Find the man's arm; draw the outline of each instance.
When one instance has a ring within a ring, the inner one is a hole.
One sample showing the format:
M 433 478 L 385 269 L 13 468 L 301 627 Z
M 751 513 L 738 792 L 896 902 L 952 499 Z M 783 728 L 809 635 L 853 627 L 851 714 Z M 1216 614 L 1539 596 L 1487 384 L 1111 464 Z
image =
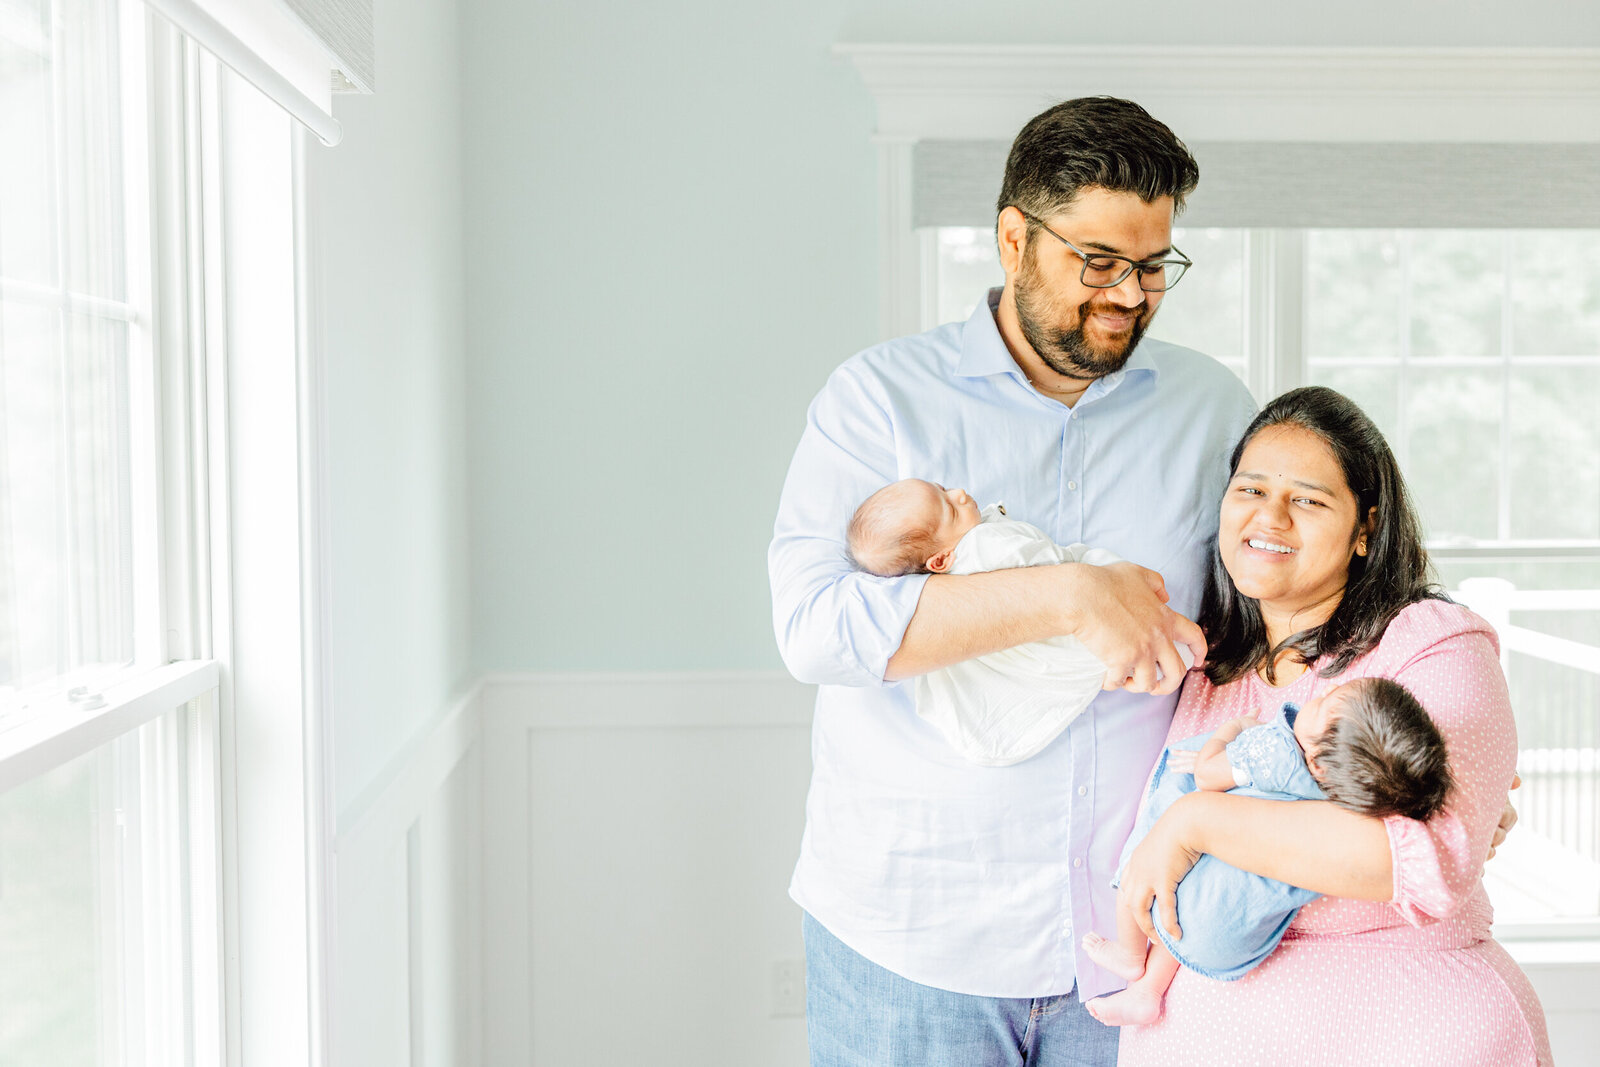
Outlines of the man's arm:
M 1194 623 L 1167 608 L 1165 586 L 1157 573 L 1127 562 L 1102 567 L 1071 563 L 959 576 L 934 576 L 927 581 L 897 651 L 889 658 L 885 679 L 900 680 L 1013 646 L 1061 635 L 1074 636 L 1107 665 L 1105 687 L 1168 694 L 1178 689 L 1186 669 L 1173 644 L 1187 642 L 1198 661 L 1205 653 L 1204 637 Z
M 775 632 L 784 662 L 798 679 L 813 683 L 867 686 L 893 682 L 1007 647 L 1060 635 L 1074 635 L 1108 666 L 1106 687 L 1168 693 L 1178 688 L 1185 670 L 1172 641 L 1187 641 L 1199 657 L 1205 648 L 1197 626 L 1166 608 L 1164 586 L 1158 574 L 1127 562 L 1104 567 L 1073 563 L 959 576 L 916 575 L 884 580 L 853 568 L 844 541 L 845 525 L 860 501 L 901 475 L 894 417 L 879 382 L 850 363 L 837 370 L 813 403 L 783 491 L 769 556 Z

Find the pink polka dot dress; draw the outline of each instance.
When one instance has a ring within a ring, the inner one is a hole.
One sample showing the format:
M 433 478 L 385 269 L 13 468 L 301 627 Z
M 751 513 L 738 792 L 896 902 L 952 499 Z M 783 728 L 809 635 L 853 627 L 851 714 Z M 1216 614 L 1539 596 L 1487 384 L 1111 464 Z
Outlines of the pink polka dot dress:
M 1119 1062 L 1122 1067 L 1197 1067 L 1292 1063 L 1299 1067 L 1342 1067 L 1346 1065 L 1492 1067 L 1551 1063 L 1544 1014 L 1526 976 L 1490 935 L 1492 910 L 1481 881 L 1482 866 L 1516 766 L 1516 736 L 1496 639 L 1489 625 L 1462 606 L 1426 600 L 1409 606 L 1391 622 L 1379 644 L 1336 679 L 1322 679 L 1310 670 L 1286 687 L 1271 687 L 1254 674 L 1218 689 L 1199 672 L 1189 674 L 1168 740 L 1185 738 L 1254 712 L 1265 720 L 1286 700 L 1303 703 L 1341 681 L 1367 676 L 1389 677 L 1408 687 L 1433 717 L 1444 737 L 1457 787 L 1445 809 L 1425 824 L 1397 817 L 1386 819 L 1397 889 L 1389 904 L 1323 896 L 1302 909 L 1277 950 L 1241 980 L 1222 983 L 1182 969 L 1167 994 L 1164 1017 L 1156 1024 L 1122 1029 Z

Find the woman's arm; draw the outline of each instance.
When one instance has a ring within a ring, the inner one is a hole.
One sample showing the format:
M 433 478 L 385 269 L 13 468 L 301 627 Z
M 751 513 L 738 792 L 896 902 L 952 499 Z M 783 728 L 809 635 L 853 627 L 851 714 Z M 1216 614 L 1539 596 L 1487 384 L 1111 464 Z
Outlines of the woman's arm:
M 1119 895 L 1152 940 L 1156 936 L 1150 920 L 1151 902 L 1157 902 L 1164 926 L 1175 937 L 1182 936 L 1176 920 L 1176 886 L 1202 854 L 1208 853 L 1236 867 L 1328 895 L 1379 901 L 1392 899 L 1394 882 L 1388 835 L 1382 820 L 1353 813 L 1325 801 L 1278 801 L 1216 792 L 1195 792 L 1175 801 L 1135 850 L 1122 877 Z
M 1408 687 L 1428 711 L 1445 738 L 1456 787 L 1445 809 L 1425 823 L 1397 817 L 1380 820 L 1357 815 L 1325 802 L 1282 803 L 1228 795 L 1201 794 L 1183 798 L 1169 809 L 1134 853 L 1122 881 L 1124 902 L 1147 915 L 1151 901 L 1159 902 L 1164 925 L 1175 927 L 1175 886 L 1202 853 L 1209 852 L 1237 867 L 1330 895 L 1391 902 L 1408 922 L 1419 924 L 1452 915 L 1475 890 L 1504 805 L 1516 758 L 1515 734 L 1505 683 L 1491 635 L 1483 629 L 1464 629 L 1423 647 L 1393 666 L 1392 678 Z M 1426 605 L 1426 612 L 1462 611 L 1451 605 Z

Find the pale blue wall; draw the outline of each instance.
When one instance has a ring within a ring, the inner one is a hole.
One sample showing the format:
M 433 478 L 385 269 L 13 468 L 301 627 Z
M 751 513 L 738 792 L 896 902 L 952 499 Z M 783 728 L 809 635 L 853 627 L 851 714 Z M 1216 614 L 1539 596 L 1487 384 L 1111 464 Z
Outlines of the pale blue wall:
M 1183 44 L 1600 45 L 1600 6 L 1566 1 L 1301 4 L 1270 0 L 1153 0 L 1132 6 L 1028 0 L 1000 5 L 944 0 L 824 0 L 820 3 L 683 0 L 590 3 L 466 0 L 463 13 L 474 665 L 481 670 L 775 668 L 763 558 L 778 490 L 809 399 L 833 365 L 875 338 L 878 319 L 875 165 L 872 102 L 849 66 L 830 57 L 837 41 Z
M 307 186 L 316 232 L 326 366 L 332 618 L 329 663 L 337 805 L 344 814 L 412 739 L 438 720 L 469 682 L 465 389 L 458 19 L 451 0 L 375 0 L 379 90 L 374 96 L 340 96 L 335 108 L 345 139 L 332 150 L 313 143 L 307 150 Z

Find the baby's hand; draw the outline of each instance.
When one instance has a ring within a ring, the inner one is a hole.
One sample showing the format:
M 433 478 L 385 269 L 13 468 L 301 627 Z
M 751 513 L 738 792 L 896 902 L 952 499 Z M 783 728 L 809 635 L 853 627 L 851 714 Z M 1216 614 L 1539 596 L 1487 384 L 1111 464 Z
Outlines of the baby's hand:
M 1245 730 L 1261 725 L 1257 717 L 1241 717 L 1228 721 L 1215 731 L 1214 737 L 1226 743 L 1233 741 Z
M 1198 751 L 1185 749 L 1174 749 L 1168 753 L 1167 764 L 1168 770 L 1176 773 L 1193 774 L 1197 759 Z

